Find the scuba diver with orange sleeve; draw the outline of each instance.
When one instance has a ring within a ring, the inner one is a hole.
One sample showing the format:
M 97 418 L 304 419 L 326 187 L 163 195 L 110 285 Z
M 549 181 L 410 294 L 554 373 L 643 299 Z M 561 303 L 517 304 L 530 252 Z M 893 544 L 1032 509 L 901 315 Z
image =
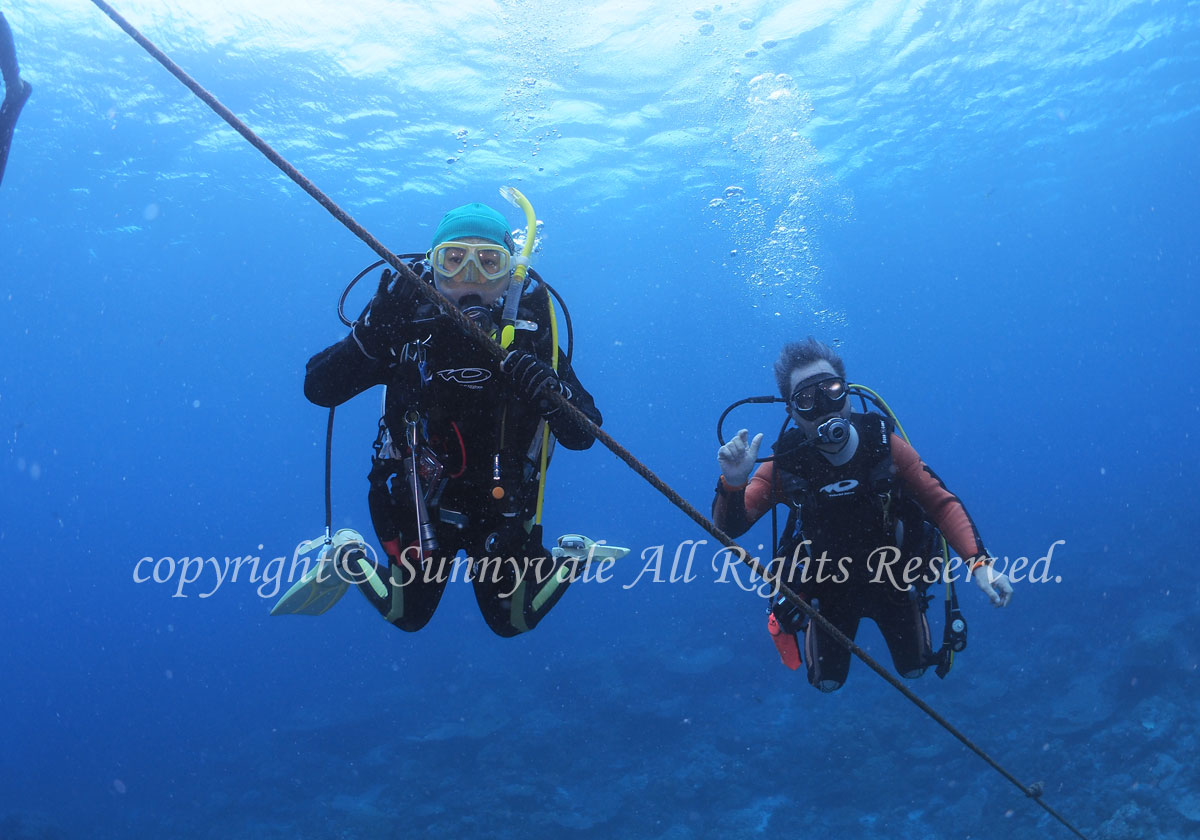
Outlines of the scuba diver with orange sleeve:
M 551 611 L 588 559 L 620 556 L 625 550 L 596 544 L 581 535 L 566 535 L 549 551 L 543 545 L 540 515 L 546 470 L 554 441 L 573 451 L 587 449 L 595 441 L 592 429 L 549 401 L 546 394 L 557 391 L 597 426 L 603 418 L 572 368 L 569 350 L 560 350 L 552 288 L 526 265 L 536 233 L 531 223 L 520 257 L 504 215 L 478 202 L 453 209 L 440 220 L 428 254 L 406 255 L 413 277 L 384 270 L 374 297 L 345 338 L 310 358 L 303 388 L 308 399 L 319 406 L 334 407 L 379 384 L 386 388 L 369 478 L 368 505 L 384 558 L 375 563 L 365 543 L 355 531 L 339 531 L 328 554 L 339 564 L 324 590 L 304 578 L 278 603 L 272 613 L 323 613 L 352 581 L 386 620 L 404 631 L 419 631 L 431 618 L 454 571 L 457 552 L 465 552 L 477 603 L 488 626 L 500 636 L 513 636 L 533 628 Z M 506 355 L 499 364 L 412 285 L 427 283 L 449 304 L 458 308 L 504 347 Z M 523 196 L 517 195 L 532 222 L 532 210 Z
M 779 503 L 790 507 L 783 536 L 776 546 L 773 574 L 853 641 L 862 618 L 871 618 L 881 630 L 898 673 L 907 679 L 921 676 L 929 665 L 937 665 L 939 677 L 947 673 L 954 653 L 965 647 L 965 626 L 948 578 L 946 638 L 941 651 L 933 651 L 925 611 L 931 596 L 924 595 L 927 586 L 942 577 L 949 552 L 936 549 L 938 532 L 965 562 L 974 581 L 996 607 L 1008 605 L 1013 593 L 1009 579 L 991 569 L 991 559 L 965 507 L 899 433 L 891 410 L 852 412 L 848 393 L 873 395 L 875 405 L 887 408 L 870 389 L 847 384 L 843 360 L 827 345 L 812 338 L 785 346 L 774 368 L 782 400 L 768 397 L 744 401 L 786 401 L 790 423 L 774 445 L 774 455 L 754 471 L 763 434 L 750 438 L 745 428 L 718 449 L 721 472 L 713 505 L 713 521 L 735 539 Z M 836 691 L 847 678 L 851 653 L 784 598 L 774 598 L 767 625 L 784 663 L 795 670 L 806 660 L 808 681 L 823 692 Z M 911 557 L 924 560 L 897 577 Z M 797 633 L 805 632 L 803 656 Z

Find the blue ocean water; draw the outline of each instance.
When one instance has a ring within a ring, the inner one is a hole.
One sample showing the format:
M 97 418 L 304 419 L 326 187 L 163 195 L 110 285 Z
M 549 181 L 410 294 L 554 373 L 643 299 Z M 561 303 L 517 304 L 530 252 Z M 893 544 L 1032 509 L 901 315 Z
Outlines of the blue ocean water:
M 1200 835 L 1200 598 L 1191 555 L 1199 458 L 1196 348 L 1200 7 L 1190 0 L 637 3 L 522 2 L 303 4 L 136 0 L 117 8 L 373 233 L 397 251 L 423 251 L 442 212 L 469 200 L 507 209 L 497 188 L 519 186 L 545 224 L 536 266 L 568 299 L 575 327 L 575 368 L 605 414 L 605 428 L 702 511 L 717 480 L 715 418 L 735 398 L 773 392 L 772 365 L 782 343 L 811 334 L 837 344 L 854 378 L 884 393 L 924 458 L 965 501 L 993 553 L 1052 560 L 1059 582 L 1018 584 L 1010 607 L 994 611 L 970 584 L 959 591 L 971 625 L 970 645 L 944 683 L 929 673 L 912 688 L 1092 838 L 1182 838 Z M 32 95 L 20 120 L 0 195 L 1 423 L 5 444 L 0 543 L 7 578 L 0 665 L 0 837 L 641 837 L 1029 838 L 1071 835 L 857 661 L 843 690 L 825 697 L 777 662 L 759 597 L 720 575 L 715 542 L 605 449 L 558 453 L 548 486 L 547 532 L 582 531 L 634 549 L 607 583 L 577 584 L 533 634 L 505 641 L 487 631 L 466 584 L 451 585 L 431 625 L 414 636 L 392 629 L 354 592 L 323 617 L 269 617 L 271 582 L 134 582 L 139 559 L 282 557 L 322 530 L 325 413 L 302 397 L 305 360 L 344 334 L 334 309 L 345 282 L 376 257 L 83 0 L 4 3 Z M 379 403 L 372 393 L 339 408 L 334 446 L 335 525 L 370 531 L 364 492 Z M 693 582 L 655 582 L 639 576 L 659 545 L 669 560 L 696 540 Z M 778 409 L 744 408 L 729 423 L 773 434 Z M 868 624 L 858 640 L 887 663 L 883 640 Z M 754 551 L 771 539 L 764 521 L 741 541 Z

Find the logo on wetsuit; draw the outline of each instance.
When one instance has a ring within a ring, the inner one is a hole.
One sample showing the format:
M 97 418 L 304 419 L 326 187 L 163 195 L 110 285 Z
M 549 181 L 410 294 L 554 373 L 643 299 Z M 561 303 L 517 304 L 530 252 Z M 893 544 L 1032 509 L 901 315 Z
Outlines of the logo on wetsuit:
M 436 375 L 444 381 L 451 382 L 475 390 L 482 389 L 482 383 L 492 378 L 492 373 L 489 369 L 474 367 L 458 368 L 438 371 Z
M 820 488 L 818 492 L 830 497 L 838 497 L 848 495 L 852 493 L 854 489 L 858 487 L 859 482 L 854 479 L 847 479 L 832 483 Z

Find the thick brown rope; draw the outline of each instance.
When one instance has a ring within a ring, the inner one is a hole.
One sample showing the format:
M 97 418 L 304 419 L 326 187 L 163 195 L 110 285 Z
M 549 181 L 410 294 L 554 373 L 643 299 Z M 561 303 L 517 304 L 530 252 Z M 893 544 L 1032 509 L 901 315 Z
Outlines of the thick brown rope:
M 506 354 L 482 329 L 423 282 L 396 256 L 176 64 L 103 0 L 91 1 L 191 91 L 298 185 L 393 268 L 413 281 L 413 285 L 428 302 L 436 305 L 479 345 L 500 361 Z M 1005 778 L 1078 837 L 1088 839 L 1041 799 L 1042 784 L 1025 785 L 893 675 L 786 585 L 775 581 L 774 585 L 787 601 L 805 612 L 809 618 Z M 576 422 L 589 428 L 598 440 L 722 545 L 731 551 L 757 575 L 767 581 L 768 570 L 624 447 L 557 392 L 549 392 L 545 395 Z

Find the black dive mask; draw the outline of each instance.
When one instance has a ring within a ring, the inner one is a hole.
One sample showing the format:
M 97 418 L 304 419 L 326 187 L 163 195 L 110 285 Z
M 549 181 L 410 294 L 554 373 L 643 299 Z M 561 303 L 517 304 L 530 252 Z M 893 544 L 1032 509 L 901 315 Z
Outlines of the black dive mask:
M 840 412 L 847 393 L 847 385 L 845 379 L 836 375 L 818 374 L 799 383 L 792 393 L 787 403 L 799 416 L 810 420 L 822 416 Z

